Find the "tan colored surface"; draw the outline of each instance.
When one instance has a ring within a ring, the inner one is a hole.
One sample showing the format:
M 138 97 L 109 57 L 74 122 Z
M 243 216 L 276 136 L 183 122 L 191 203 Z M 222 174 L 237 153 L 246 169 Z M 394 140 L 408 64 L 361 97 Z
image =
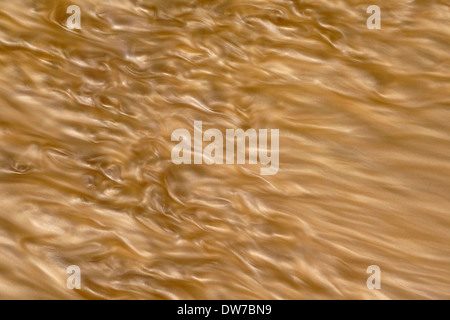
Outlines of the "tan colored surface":
M 322 1 L 313 0 L 125 1 L 77 1 L 17 0 L 0 2 L 0 298 L 139 298 L 162 299 L 183 298 L 346 299 L 450 298 L 450 78 L 450 10 L 448 1 Z M 204 128 L 280 128 L 280 172 L 274 176 L 261 176 L 257 165 L 173 165 L 170 158 L 172 130 L 180 128 L 192 129 L 193 120 L 202 120 Z M 82 11 L 82 31 L 65 29 L 67 5 L 78 4 Z M 82 291 L 67 290 L 65 267 L 74 264 L 82 269 Z M 366 7 L 372 3 L 382 7 L 382 30 L 366 29 Z M 374 263 L 382 269 L 382 291 L 366 289 L 366 268 Z

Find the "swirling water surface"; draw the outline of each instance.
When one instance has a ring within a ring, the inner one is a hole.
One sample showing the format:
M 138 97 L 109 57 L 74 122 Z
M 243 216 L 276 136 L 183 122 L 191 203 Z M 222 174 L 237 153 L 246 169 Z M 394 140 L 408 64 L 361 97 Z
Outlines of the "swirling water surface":
M 0 0 L 0 298 L 33 299 L 439 299 L 450 298 L 450 41 L 450 3 L 443 0 L 358 1 L 292 0 L 88 0 L 82 1 Z M 277 175 L 261 176 L 256 165 L 175 165 L 171 160 L 171 133 L 182 127 L 192 132 L 194 119 L 202 121 L 204 128 L 280 129 L 280 169 Z M 68 290 L 66 266 L 78 265 L 83 273 L 81 290 Z M 81 30 L 66 28 L 66 8 L 74 3 L 81 8 Z M 377 264 L 382 272 L 382 290 L 368 290 L 366 268 Z M 380 31 L 366 28 L 368 5 L 380 5 L 382 22 Z

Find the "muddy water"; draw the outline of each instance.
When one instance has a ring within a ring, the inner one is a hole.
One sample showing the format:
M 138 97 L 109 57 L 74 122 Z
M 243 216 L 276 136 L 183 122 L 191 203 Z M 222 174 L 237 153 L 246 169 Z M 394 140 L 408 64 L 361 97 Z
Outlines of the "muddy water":
M 197 0 L 99 1 L 1 0 L 0 21 L 0 298 L 79 299 L 223 299 L 349 299 L 450 298 L 450 77 L 450 3 L 443 0 L 360 1 L 290 0 Z M 280 129 L 280 169 L 276 175 L 261 176 L 258 165 L 176 165 L 171 162 L 172 132 L 180 127 L 192 131 L 194 120 L 203 121 L 204 129 Z M 382 16 L 380 31 L 366 28 L 368 5 L 380 5 Z M 66 8 L 73 3 L 81 7 L 81 30 L 68 29 Z M 66 267 L 77 264 L 81 270 L 81 290 L 68 290 Z M 381 290 L 368 290 L 366 267 L 377 264 L 381 270 Z

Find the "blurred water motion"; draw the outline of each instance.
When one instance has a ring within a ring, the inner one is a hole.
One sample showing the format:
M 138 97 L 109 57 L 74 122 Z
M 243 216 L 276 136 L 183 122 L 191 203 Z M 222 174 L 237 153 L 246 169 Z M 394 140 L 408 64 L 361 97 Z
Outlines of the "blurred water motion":
M 450 299 L 450 124 L 449 2 L 442 0 L 413 1 L 237 0 L 70 1 L 20 0 L 0 2 L 0 239 L 0 298 L 43 299 Z M 174 165 L 170 159 L 172 131 L 181 127 L 192 131 L 193 120 L 203 121 L 203 128 L 280 129 L 280 170 L 276 176 L 261 176 L 255 165 Z M 82 269 L 82 290 L 68 290 L 66 266 L 77 265 Z M 382 30 L 367 30 L 367 6 L 378 5 L 382 11 Z M 382 270 L 382 290 L 368 290 L 366 268 L 377 264 Z M 66 8 L 73 3 L 81 7 L 81 30 L 68 30 Z

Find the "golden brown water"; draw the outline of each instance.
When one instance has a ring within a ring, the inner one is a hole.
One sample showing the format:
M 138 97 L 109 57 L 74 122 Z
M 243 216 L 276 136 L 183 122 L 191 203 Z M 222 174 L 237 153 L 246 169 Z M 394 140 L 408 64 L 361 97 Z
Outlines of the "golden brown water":
M 360 1 L 290 0 L 147 0 L 90 0 L 84 1 L 2 0 L 0 18 L 0 298 L 79 299 L 354 299 L 450 299 L 450 41 L 450 3 L 443 0 Z M 192 129 L 193 120 L 202 120 L 204 128 L 280 128 L 280 169 L 277 175 L 261 176 L 257 165 L 174 165 L 171 160 L 171 133 L 178 128 Z M 382 7 L 382 30 L 368 30 L 366 8 L 372 4 Z M 77 265 L 82 269 L 82 290 L 68 290 L 66 266 Z M 382 290 L 368 290 L 366 267 L 377 264 L 381 269 Z M 73 3 L 81 7 L 81 30 L 68 30 L 66 8 Z

